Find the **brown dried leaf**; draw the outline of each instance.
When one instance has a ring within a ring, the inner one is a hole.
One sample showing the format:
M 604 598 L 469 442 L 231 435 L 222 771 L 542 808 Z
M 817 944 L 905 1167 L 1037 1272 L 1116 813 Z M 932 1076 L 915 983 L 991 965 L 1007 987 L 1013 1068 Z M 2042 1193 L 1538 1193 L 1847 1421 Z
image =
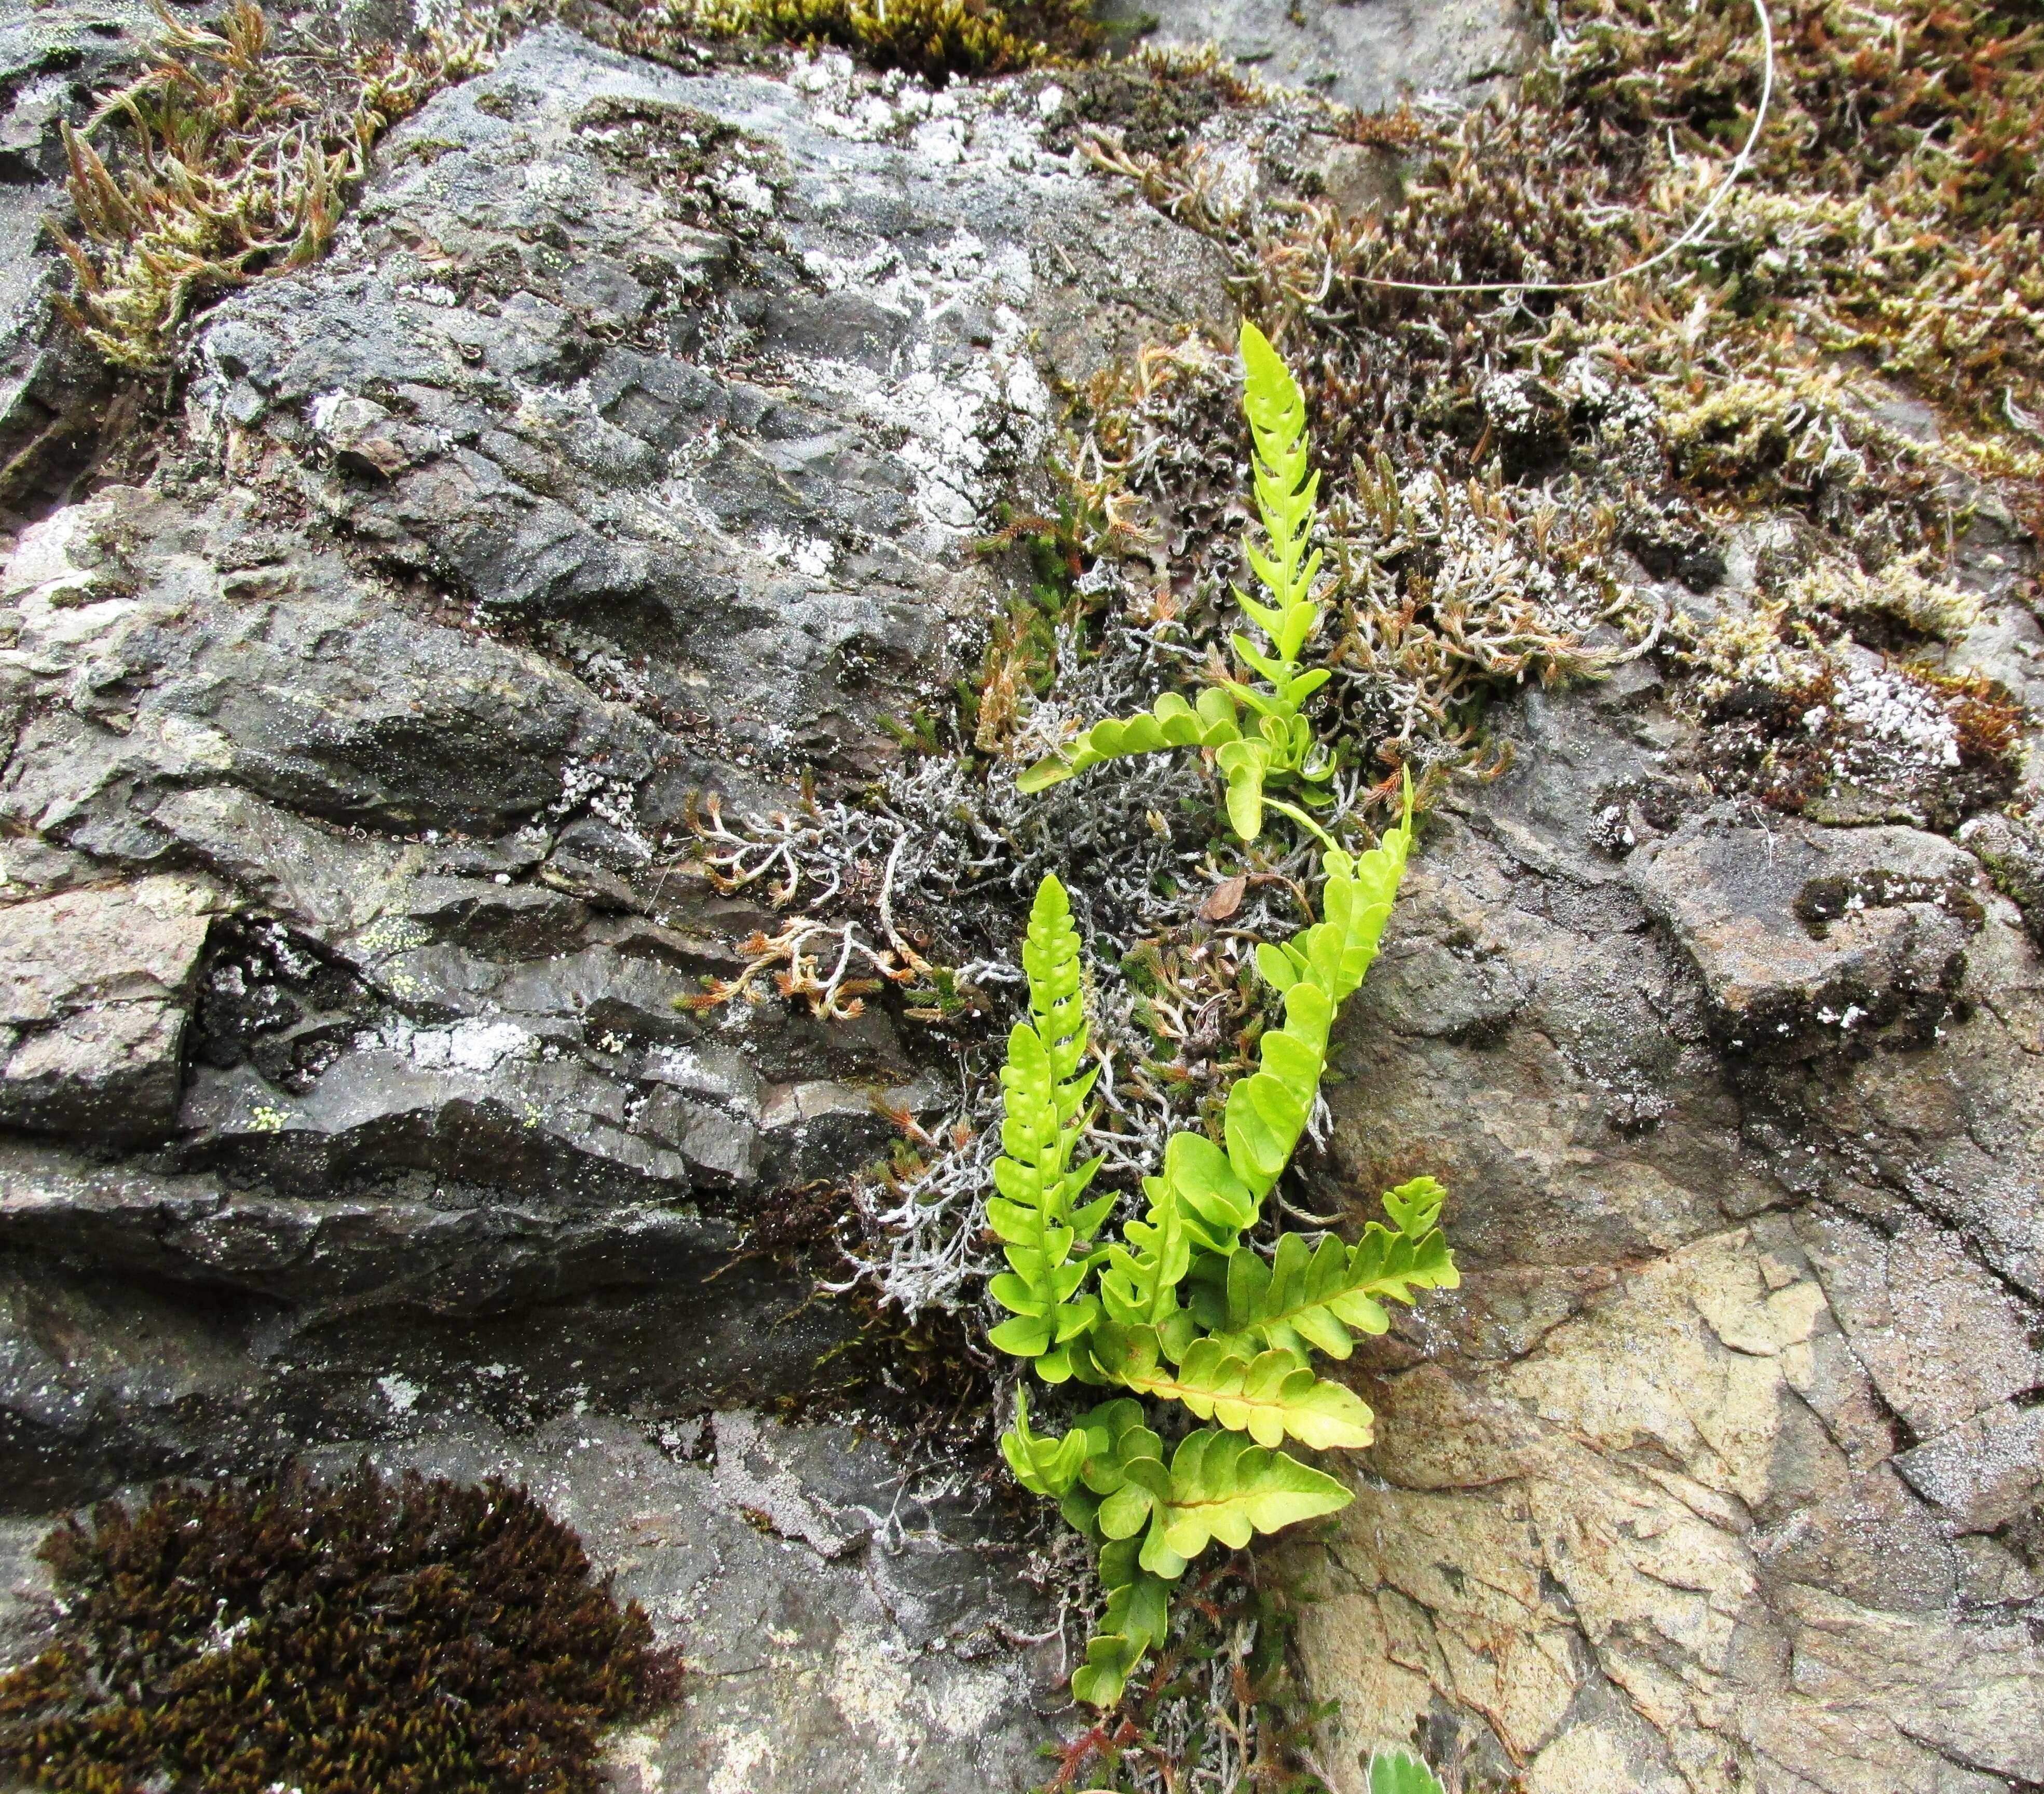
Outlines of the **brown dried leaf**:
M 1220 922 L 1233 916 L 1239 909 L 1245 893 L 1247 882 L 1246 876 L 1239 874 L 1219 882 L 1202 905 L 1198 913 L 1201 919 L 1211 922 Z

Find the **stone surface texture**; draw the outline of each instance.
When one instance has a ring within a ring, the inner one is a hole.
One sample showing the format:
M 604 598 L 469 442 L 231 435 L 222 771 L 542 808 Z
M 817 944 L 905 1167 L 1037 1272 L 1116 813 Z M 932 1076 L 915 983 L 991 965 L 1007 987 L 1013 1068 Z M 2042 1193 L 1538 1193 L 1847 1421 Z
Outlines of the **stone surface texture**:
M 1219 254 L 1046 145 L 1035 87 L 942 94 L 826 56 L 781 78 L 675 73 L 544 29 L 391 134 L 328 261 L 219 305 L 198 340 L 181 448 L 150 483 L 29 513 L 0 575 L 0 1446 L 21 1522 L 16 1646 L 34 1635 L 36 1512 L 168 1470 L 206 1471 L 324 1446 L 531 1477 L 703 1670 L 680 1715 L 620 1745 L 620 1787 L 939 1790 L 1026 1780 L 1049 1669 L 1014 1642 L 1042 1632 L 990 1464 L 932 1467 L 851 1432 L 751 1419 L 746 1406 L 803 1393 L 856 1323 L 744 1235 L 793 1191 L 867 1162 L 946 1089 L 878 1008 L 837 1025 L 779 1000 L 701 1016 L 679 1007 L 769 916 L 678 868 L 690 793 L 782 791 L 800 769 L 855 774 L 888 747 L 874 721 L 947 687 L 958 638 L 1005 600 L 974 541 L 1035 488 L 1058 378 L 1081 379 L 1151 336 L 1228 317 Z M 66 348 L 25 302 L 13 328 L 16 422 Z M 133 45 L 63 13 L 3 40 L 29 65 L 70 67 L 71 36 Z M 12 89 L 17 132 L 79 114 L 61 81 L 44 117 Z
M 898 1115 L 942 1107 L 947 1067 L 874 1008 L 830 1026 L 782 1000 L 705 1014 L 680 1005 L 769 914 L 680 869 L 690 793 L 760 796 L 882 764 L 880 722 L 947 690 L 1009 591 L 973 542 L 1039 485 L 1056 390 L 1187 328 L 1231 323 L 1220 253 L 1045 142 L 1043 78 L 939 92 L 825 55 L 774 74 L 678 73 L 544 28 L 390 134 L 330 259 L 220 303 L 198 340 L 181 433 L 152 475 L 60 504 L 64 434 L 97 415 L 38 310 L 48 256 L 0 252 L 0 443 L 29 505 L 0 590 L 0 1461 L 9 1481 L 0 1650 L 27 1649 L 49 1600 L 28 1548 L 52 1512 L 161 1473 L 240 1466 L 287 1449 L 529 1480 L 697 1666 L 685 1705 L 617 1746 L 615 1785 L 637 1794 L 917 1794 L 1024 1785 L 1057 1714 L 1055 1615 L 1037 1611 L 1001 1472 L 840 1424 L 770 1418 L 858 1325 L 747 1235 L 809 1185 L 884 1152 Z M 1600 686 L 1500 705 L 1516 766 L 1436 812 L 1383 958 L 1341 1030 L 1331 1144 L 1308 1170 L 1320 1204 L 1361 1220 L 1386 1185 L 1439 1174 L 1465 1275 L 1354 1361 L 1381 1427 L 1347 1513 L 1285 1554 L 1320 1592 L 1302 1647 L 1314 1692 L 1343 1703 L 1323 1752 L 1338 1794 L 1361 1794 L 1371 1743 L 1416 1741 L 1475 1788 L 1563 1794 L 2020 1794 L 2044 1777 L 2044 970 L 2019 912 L 1982 870 L 2034 851 L 2025 836 L 1756 820 L 1676 775 L 1689 728 L 1642 663 Z M 1355 102 L 1469 86 L 1512 53 L 1503 14 L 1370 0 L 1352 7 L 1164 9 L 1163 37 L 1216 35 L 1247 65 Z M 51 133 L 134 25 L 56 6 L 1 24 L 0 250 L 35 240 L 17 202 L 52 193 Z M 2038 631 L 1983 557 L 1981 665 Z
M 1275 84 L 1317 92 L 1343 105 L 1375 110 L 1408 98 L 1443 99 L 1463 104 L 1483 97 L 1494 82 L 1520 66 L 1527 39 L 1527 10 L 1508 0 L 1109 0 L 1099 10 L 1103 18 L 1142 32 L 1143 41 L 1162 45 L 1216 44 L 1243 70 Z
M 1617 682 L 1599 693 L 1523 702 L 1520 770 L 1439 818 L 1382 959 L 1350 1016 L 1327 1194 L 1347 1200 L 1426 1169 L 1461 1193 L 1452 1218 L 1466 1283 L 1377 1344 L 1370 1384 L 1381 1437 L 1331 1542 L 1298 1558 L 1327 1598 L 1308 1619 L 1305 1653 L 1316 1688 L 1343 1700 L 1345 1732 L 1329 1759 L 1339 1788 L 1361 1790 L 1369 1745 L 1417 1734 L 1478 1774 L 1537 1790 L 1979 1791 L 2028 1787 L 2044 1772 L 2038 1537 L 2044 1378 L 2044 977 L 2015 909 L 1949 841 L 1899 828 L 1821 828 L 1781 818 L 1764 835 L 1702 793 L 1666 788 L 1619 859 L 1593 825 L 1610 792 L 1655 781 L 1683 728 L 1648 682 Z

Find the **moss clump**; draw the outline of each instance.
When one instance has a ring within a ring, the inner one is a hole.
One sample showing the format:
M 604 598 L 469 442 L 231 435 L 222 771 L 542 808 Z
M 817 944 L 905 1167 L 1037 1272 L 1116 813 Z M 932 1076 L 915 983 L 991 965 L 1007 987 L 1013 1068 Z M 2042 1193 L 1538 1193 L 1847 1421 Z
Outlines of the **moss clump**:
M 1246 106 L 1254 92 L 1214 51 L 1176 55 L 1145 49 L 1130 57 L 1070 72 L 1059 79 L 1066 95 L 1047 124 L 1043 140 L 1052 148 L 1069 150 L 1088 129 L 1120 131 L 1124 147 L 1133 153 L 1161 154 L 1182 148 L 1199 129 L 1227 108 Z
M 2044 829 L 2030 817 L 2006 813 L 1979 817 L 1966 826 L 1959 839 L 1983 862 L 1996 885 L 2019 905 L 2032 939 L 2044 950 Z
M 1480 747 L 1483 690 L 1515 678 L 1594 670 L 1604 647 L 1659 648 L 1681 678 L 1670 693 L 1711 735 L 1700 765 L 1717 784 L 1841 822 L 1893 815 L 1946 828 L 2008 793 L 2023 713 L 2004 691 L 1947 676 L 1941 642 L 1962 636 L 1976 609 L 1950 564 L 1970 504 L 1992 490 L 2028 524 L 2044 462 L 2044 36 L 2029 13 L 1992 0 L 1903 0 L 1875 13 L 1829 0 L 1773 11 L 1777 81 L 1750 165 L 1726 189 L 1760 102 L 1763 47 L 1750 0 L 1562 0 L 1553 43 L 1512 95 L 1453 121 L 1344 117 L 1336 134 L 1403 153 L 1397 202 L 1357 212 L 1285 194 L 1293 150 L 1282 128 L 1155 152 L 1124 141 L 1095 157 L 1231 252 L 1243 303 L 1298 367 L 1322 431 L 1335 618 L 1348 624 L 1331 659 L 1340 732 L 1431 759 Z M 1210 463 L 1234 452 L 1165 361 L 1197 359 L 1182 348 L 1147 352 L 1141 391 L 1092 395 L 1097 509 L 1143 519 L 1175 552 L 1170 603 L 1203 634 L 1200 589 L 1233 576 L 1220 560 L 1185 577 L 1213 534 Z M 1799 552 L 1761 567 L 1754 593 L 1723 605 L 1717 632 L 1641 582 L 1627 558 L 1704 593 L 1720 582 L 1740 513 L 1758 509 L 1796 518 Z M 1708 229 L 1676 240 L 1714 199 Z
M 997 0 L 660 0 L 617 28 L 620 46 L 655 56 L 673 36 L 809 46 L 827 45 L 848 51 L 877 69 L 902 68 L 939 83 L 955 75 L 993 75 L 1057 60 L 1082 59 L 1094 55 L 1104 40 L 1087 0 L 1027 0 L 1009 5 Z
M 400 53 L 381 45 L 352 57 L 279 48 L 259 6 L 237 0 L 215 31 L 184 24 L 159 8 L 163 25 L 152 66 L 137 80 L 102 100 L 83 133 L 63 128 L 79 238 L 53 232 L 78 275 L 78 292 L 58 303 L 63 314 L 109 361 L 144 372 L 163 367 L 175 355 L 177 328 L 200 295 L 316 259 L 331 240 L 345 195 L 364 174 L 369 150 L 391 123 L 409 114 L 446 83 L 486 65 L 484 37 L 430 36 L 422 49 Z M 111 125 L 125 125 L 110 163 L 93 140 Z
M 673 1692 L 676 1665 L 651 1646 L 651 1625 L 636 1603 L 620 1611 L 606 1583 L 593 1583 L 579 1540 L 521 1489 L 406 1477 L 390 1484 L 365 1463 L 352 1477 L 329 1485 L 294 1467 L 278 1477 L 196 1489 L 166 1485 L 137 1514 L 103 1503 L 88 1527 L 67 1523 L 42 1545 L 66 1602 L 57 1642 L 0 1682 L 0 1760 L 33 1787 L 79 1794 L 128 1794 L 133 1789 L 248 1794 L 286 1788 L 308 1794 L 563 1794 L 594 1789 L 598 1728 Z

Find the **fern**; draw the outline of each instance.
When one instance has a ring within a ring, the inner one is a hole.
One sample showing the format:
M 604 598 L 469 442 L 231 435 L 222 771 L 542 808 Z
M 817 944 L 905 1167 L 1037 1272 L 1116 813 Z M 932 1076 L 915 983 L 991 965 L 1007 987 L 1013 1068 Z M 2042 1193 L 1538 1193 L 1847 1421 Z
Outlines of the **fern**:
M 1369 1794 L 1446 1794 L 1442 1784 L 1423 1761 L 1404 1751 L 1374 1753 L 1370 1763 Z
M 993 1329 L 989 1339 L 1001 1350 L 1033 1359 L 1046 1381 L 1059 1383 L 1071 1375 L 1070 1343 L 1090 1327 L 1098 1314 L 1098 1298 L 1079 1293 L 1093 1262 L 1085 1251 L 1112 1200 L 1110 1196 L 1074 1208 L 1100 1166 L 1098 1158 L 1074 1168 L 1070 1158 L 1084 1124 L 1080 1113 L 1097 1074 L 1078 1070 L 1088 1041 L 1080 987 L 1079 944 L 1065 891 L 1055 878 L 1046 877 L 1035 896 L 1024 953 L 1033 1020 L 1013 1027 L 1001 1078 L 1004 1094 L 1003 1154 L 992 1166 L 997 1194 L 987 1203 L 987 1221 L 1002 1243 L 1010 1270 L 991 1279 L 990 1294 L 1012 1317 Z
M 1228 1089 L 1217 1141 L 1199 1131 L 1174 1132 L 1119 1241 L 1094 1244 L 1111 1199 L 1077 1206 L 1100 1162 L 1072 1166 L 1094 1074 L 1080 1071 L 1087 1043 L 1077 938 L 1063 889 L 1047 878 L 1037 892 L 1024 953 L 1032 1015 L 1010 1034 L 1002 1143 L 986 1214 L 1010 1266 L 989 1287 L 1009 1316 L 990 1335 L 1001 1349 L 1033 1361 L 1043 1380 L 1120 1389 L 1058 1439 L 1032 1431 L 1025 1393 L 1001 1446 L 1018 1482 L 1048 1498 L 1097 1545 L 1106 1609 L 1072 1685 L 1079 1700 L 1108 1706 L 1166 1631 L 1170 1588 L 1200 1551 L 1341 1508 L 1352 1498 L 1341 1483 L 1277 1449 L 1288 1439 L 1317 1450 L 1370 1444 L 1374 1416 L 1357 1394 L 1310 1368 L 1312 1350 L 1347 1358 L 1356 1331 L 1383 1332 L 1388 1303 L 1458 1281 L 1439 1220 L 1445 1193 L 1432 1178 L 1417 1178 L 1384 1195 L 1389 1227 L 1373 1221 L 1354 1245 L 1281 1234 L 1268 1258 L 1244 1244 L 1317 1104 L 1333 1020 L 1374 963 L 1411 849 L 1413 795 L 1408 776 L 1401 820 L 1360 857 L 1324 841 L 1320 919 L 1285 943 L 1259 944 L 1255 963 L 1280 1002 L 1281 1020 L 1259 1037 L 1258 1065 Z M 1115 755 L 1193 745 L 1212 751 L 1228 778 L 1230 820 L 1247 838 L 1260 830 L 1264 787 L 1273 778 L 1317 779 L 1301 705 L 1325 675 L 1301 670 L 1297 659 L 1319 617 L 1310 595 L 1320 559 L 1308 550 L 1318 482 L 1307 465 L 1302 395 L 1266 342 L 1248 327 L 1242 338 L 1257 501 L 1270 550 L 1249 555 L 1269 603 L 1237 597 L 1270 653 L 1238 635 L 1236 652 L 1266 684 L 1215 686 L 1194 705 L 1169 695 L 1143 716 L 1102 723 L 1023 779 L 1039 787 Z M 1177 1404 L 1197 1421 L 1170 1455 L 1143 1401 Z
M 1244 1354 L 1230 1341 L 1209 1337 L 1192 1340 L 1176 1367 L 1166 1365 L 1159 1335 L 1151 1328 L 1124 1329 L 1109 1326 L 1100 1327 L 1089 1343 L 1096 1362 L 1121 1384 L 1139 1394 L 1178 1401 L 1201 1419 L 1216 1419 L 1224 1427 L 1247 1433 L 1260 1445 L 1275 1448 L 1287 1436 L 1315 1449 L 1363 1447 L 1372 1442 L 1373 1416 L 1368 1406 L 1345 1386 L 1321 1380 L 1304 1365 L 1303 1356 L 1281 1348 Z
M 1261 833 L 1265 804 L 1298 812 L 1265 794 L 1272 784 L 1294 786 L 1308 803 L 1326 801 L 1319 788 L 1332 775 L 1333 760 L 1315 752 L 1312 730 L 1301 708 L 1330 676 L 1326 669 L 1302 669 L 1298 658 L 1319 623 L 1322 607 L 1311 597 L 1323 557 L 1308 547 L 1316 524 L 1319 474 L 1310 468 L 1304 395 L 1281 358 L 1256 326 L 1244 323 L 1239 340 L 1245 379 L 1243 405 L 1251 430 L 1254 494 L 1269 554 L 1247 541 L 1244 551 L 1268 601 L 1252 600 L 1238 587 L 1234 594 L 1243 613 L 1269 643 L 1268 653 L 1240 632 L 1231 638 L 1239 659 L 1260 677 L 1257 681 L 1228 680 L 1201 693 L 1195 706 L 1174 693 L 1161 697 L 1151 710 L 1132 718 L 1103 720 L 1018 775 L 1018 789 L 1031 793 L 1073 777 L 1110 758 L 1189 747 L 1210 751 L 1226 782 L 1228 821 L 1243 840 L 1254 840 Z
M 1056 1444 L 1028 1434 L 1024 1405 L 1016 1430 L 1033 1445 L 1026 1458 L 1036 1492 L 1059 1496 L 1065 1517 L 1100 1546 L 1100 1574 L 1108 1599 L 1101 1631 L 1089 1642 L 1086 1661 L 1072 1677 L 1078 1698 L 1101 1707 L 1117 1700 L 1129 1675 L 1166 1631 L 1170 1589 L 1192 1560 L 1216 1539 L 1232 1547 L 1299 1520 L 1336 1511 L 1351 1498 L 1336 1480 L 1230 1431 L 1202 1427 L 1181 1440 L 1166 1467 L 1161 1438 L 1146 1424 L 1139 1404 L 1125 1396 L 1100 1405 Z
M 1225 1265 L 1225 1343 L 1239 1356 L 1260 1346 L 1293 1353 L 1302 1362 L 1309 1346 L 1337 1359 L 1348 1358 L 1354 1347 L 1350 1329 L 1381 1335 L 1389 1325 L 1384 1300 L 1411 1303 L 1416 1289 L 1454 1289 L 1460 1281 L 1444 1236 L 1436 1225 L 1446 1191 L 1431 1177 L 1421 1177 L 1387 1193 L 1383 1200 L 1397 1230 L 1373 1221 L 1353 1248 L 1330 1236 L 1311 1250 L 1300 1235 L 1283 1235 L 1270 1262 L 1251 1253 L 1235 1253 Z

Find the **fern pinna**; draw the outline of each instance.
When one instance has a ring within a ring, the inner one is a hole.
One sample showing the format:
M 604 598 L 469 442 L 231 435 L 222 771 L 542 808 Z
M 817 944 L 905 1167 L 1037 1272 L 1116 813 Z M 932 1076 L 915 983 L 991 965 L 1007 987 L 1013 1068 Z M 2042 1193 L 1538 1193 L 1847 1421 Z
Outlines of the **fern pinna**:
M 1002 1448 L 1018 1481 L 1060 1502 L 1064 1515 L 1098 1546 L 1107 1612 L 1072 1685 L 1081 1700 L 1109 1706 L 1166 1627 L 1170 1587 L 1212 1539 L 1237 1547 L 1256 1534 L 1339 1509 L 1352 1499 L 1341 1482 L 1277 1449 L 1287 1439 L 1315 1449 L 1363 1446 L 1372 1440 L 1372 1412 L 1350 1389 L 1316 1375 L 1308 1354 L 1349 1356 L 1353 1331 L 1383 1332 L 1387 1300 L 1410 1301 L 1416 1289 L 1454 1287 L 1458 1273 L 1437 1224 L 1444 1193 L 1431 1178 L 1417 1179 L 1385 1196 L 1389 1227 L 1373 1222 L 1354 1246 L 1281 1233 L 1269 1257 L 1245 1239 L 1295 1149 L 1318 1094 L 1332 1020 L 1374 960 L 1411 847 L 1410 786 L 1404 818 L 1368 853 L 1325 852 L 1322 920 L 1257 955 L 1260 974 L 1281 995 L 1282 1023 L 1261 1036 L 1258 1069 L 1236 1081 L 1225 1101 L 1221 1143 L 1188 1131 L 1169 1138 L 1160 1174 L 1144 1179 L 1145 1213 L 1124 1224 L 1119 1243 L 1093 1244 L 1109 1199 L 1075 1208 L 1099 1162 L 1070 1167 L 1093 1074 L 1079 1069 L 1085 1040 L 1077 940 L 1063 889 L 1047 878 L 1037 892 L 1025 953 L 1033 1018 L 1013 1029 L 1004 1081 L 1007 1111 L 989 1218 L 1012 1269 L 993 1281 L 993 1295 L 1012 1315 L 991 1336 L 1001 1348 L 1033 1362 L 1046 1382 L 1077 1381 L 1117 1391 L 1058 1439 L 1032 1431 L 1024 1393 Z M 1168 1452 L 1139 1398 L 1178 1404 L 1201 1422 Z
M 1209 750 L 1226 783 L 1226 808 L 1231 827 L 1246 841 L 1260 835 L 1266 805 L 1304 822 L 1294 805 L 1268 795 L 1268 787 L 1285 787 L 1307 805 L 1324 805 L 1335 763 L 1316 749 L 1302 705 L 1330 677 L 1326 668 L 1303 669 L 1298 658 L 1318 625 L 1323 609 L 1311 596 L 1323 557 L 1308 545 L 1315 527 L 1320 474 L 1310 467 L 1304 396 L 1293 375 L 1260 330 L 1245 323 L 1239 337 L 1245 378 L 1244 406 L 1251 431 L 1254 497 L 1269 553 L 1247 541 L 1244 551 L 1268 601 L 1255 601 L 1235 588 L 1239 607 L 1270 643 L 1267 653 L 1239 632 L 1231 638 L 1238 659 L 1259 678 L 1224 680 L 1201 692 L 1195 703 L 1170 693 L 1134 718 L 1103 720 L 1022 772 L 1017 789 L 1031 793 L 1073 777 L 1108 759 L 1189 747 Z

